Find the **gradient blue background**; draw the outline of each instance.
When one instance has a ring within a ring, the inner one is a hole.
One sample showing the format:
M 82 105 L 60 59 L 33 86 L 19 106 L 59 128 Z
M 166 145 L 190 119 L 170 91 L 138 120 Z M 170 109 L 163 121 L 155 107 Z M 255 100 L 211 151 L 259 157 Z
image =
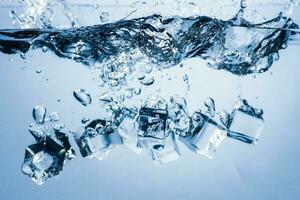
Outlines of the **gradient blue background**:
M 101 110 L 95 100 L 93 105 L 84 108 L 72 97 L 72 91 L 80 87 L 88 89 L 95 99 L 101 92 L 96 83 L 90 69 L 72 61 L 58 58 L 50 52 L 44 53 L 38 50 L 31 52 L 25 62 L 17 55 L 11 56 L 0 54 L 0 154 L 0 199 L 19 200 L 39 199 L 48 200 L 117 199 L 222 199 L 232 199 L 257 200 L 273 199 L 277 200 L 288 199 L 299 199 L 300 195 L 300 144 L 300 109 L 299 105 L 300 99 L 299 91 L 300 73 L 300 46 L 299 42 L 292 42 L 287 49 L 280 51 L 280 58 L 268 72 L 255 76 L 237 77 L 227 72 L 209 69 L 204 61 L 197 59 L 184 61 L 184 68 L 176 68 L 166 70 L 173 79 L 167 82 L 165 77 L 157 80 L 152 89 L 144 89 L 143 97 L 155 92 L 157 87 L 161 87 L 161 95 L 167 97 L 174 93 L 185 95 L 186 85 L 180 81 L 184 72 L 190 76 L 191 88 L 187 96 L 189 107 L 191 111 L 202 106 L 203 99 L 209 96 L 215 98 L 217 109 L 230 110 L 239 93 L 256 106 L 264 109 L 266 122 L 259 143 L 255 146 L 249 145 L 227 138 L 219 148 L 214 160 L 210 160 L 191 152 L 180 144 L 182 158 L 178 160 L 159 167 L 155 166 L 146 154 L 137 155 L 125 149 L 120 148 L 113 151 L 102 161 L 78 158 L 65 166 L 62 174 L 52 179 L 42 186 L 38 186 L 21 173 L 20 167 L 23 160 L 25 146 L 34 142 L 27 130 L 28 125 L 33 121 L 31 114 L 32 108 L 37 104 L 44 104 L 49 111 L 57 111 L 61 113 L 61 121 L 65 123 L 68 129 L 73 129 L 79 126 L 82 116 L 95 117 L 101 117 Z M 0 8 L 1 28 L 13 27 L 7 16 L 8 8 Z M 294 12 L 293 17 L 300 22 L 300 11 L 299 6 Z M 267 6 L 266 10 L 269 15 L 276 15 L 276 11 Z M 36 70 L 43 70 L 40 74 L 35 73 Z M 159 78 L 162 72 L 155 72 Z M 22 71 L 21 66 L 27 66 Z M 86 14 L 82 9 L 82 16 Z M 61 102 L 56 101 L 61 98 Z

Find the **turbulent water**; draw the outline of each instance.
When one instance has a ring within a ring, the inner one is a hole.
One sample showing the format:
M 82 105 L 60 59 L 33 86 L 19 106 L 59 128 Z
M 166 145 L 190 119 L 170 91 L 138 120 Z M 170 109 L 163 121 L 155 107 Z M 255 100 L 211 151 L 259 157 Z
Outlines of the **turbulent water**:
M 254 73 L 260 73 L 266 71 L 278 56 L 278 51 L 286 47 L 289 36 L 296 33 L 288 29 L 294 29 L 298 27 L 291 19 L 283 16 L 279 16 L 271 20 L 258 24 L 252 24 L 244 20 L 240 20 L 237 24 L 236 19 L 225 21 L 204 16 L 192 17 L 185 18 L 179 17 L 165 18 L 159 15 L 151 15 L 151 16 L 127 20 L 123 20 L 107 24 L 66 29 L 36 29 L 14 30 L 0 30 L 0 51 L 8 54 L 21 53 L 25 53 L 32 49 L 47 47 L 53 51 L 57 56 L 71 59 L 88 65 L 92 65 L 96 63 L 101 63 L 118 58 L 123 54 L 130 52 L 130 60 L 138 52 L 147 58 L 150 63 L 162 68 L 172 66 L 180 63 L 183 59 L 195 57 L 200 57 L 208 61 L 211 66 L 216 69 L 222 69 L 238 75 L 244 75 Z M 114 66 L 112 71 L 118 71 L 119 66 Z

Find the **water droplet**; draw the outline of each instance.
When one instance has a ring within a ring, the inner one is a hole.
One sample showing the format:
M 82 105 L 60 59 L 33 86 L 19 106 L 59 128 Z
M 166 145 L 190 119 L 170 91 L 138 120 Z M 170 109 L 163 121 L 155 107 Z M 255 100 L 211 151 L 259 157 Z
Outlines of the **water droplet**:
M 102 12 L 99 17 L 101 22 L 103 23 L 108 21 L 109 19 L 109 13 L 107 12 Z
M 209 97 L 210 98 L 206 98 L 204 101 L 204 105 L 205 105 L 207 109 L 207 113 L 212 117 L 216 116 L 215 115 L 215 104 L 213 99 Z
M 89 121 L 90 119 L 86 117 L 83 117 L 81 121 L 82 124 L 83 122 L 83 124 Z
M 39 74 L 43 71 L 41 70 L 36 70 L 36 73 Z
M 189 79 L 188 75 L 186 74 L 183 75 L 183 80 L 186 81 L 190 80 Z
M 229 125 L 230 119 L 230 115 L 225 111 L 223 110 L 218 113 L 220 122 L 226 127 L 230 126 Z
M 113 101 L 113 99 L 110 95 L 106 94 L 104 94 L 98 99 L 102 102 L 105 103 L 109 103 Z
M 48 51 L 48 47 L 47 46 L 43 46 L 42 48 L 42 52 L 47 52 Z
M 135 88 L 134 91 L 135 95 L 140 95 L 141 93 L 141 88 Z
M 152 76 L 151 78 L 143 80 L 140 81 L 141 84 L 148 86 L 152 85 L 154 83 L 154 79 Z
M 137 77 L 138 80 L 143 80 L 145 77 L 145 75 L 143 74 L 138 74 Z
M 116 80 L 110 80 L 110 82 L 109 82 L 111 87 L 117 87 L 119 84 L 120 83 Z
M 65 124 L 63 123 L 59 123 L 61 124 L 56 124 L 53 129 L 57 131 L 61 130 L 65 128 Z
M 80 88 L 82 89 L 78 89 L 73 92 L 73 95 L 76 99 L 77 100 L 83 105 L 86 106 L 90 104 L 91 104 L 92 100 L 90 95 L 89 92 L 84 89 Z
M 26 54 L 22 53 L 21 52 L 20 56 L 24 61 L 26 58 Z
M 128 89 L 127 91 L 126 89 L 125 96 L 127 99 L 131 99 L 133 96 L 133 90 L 132 89 Z
M 36 105 L 33 110 L 32 114 L 34 119 L 37 122 L 35 123 L 42 124 L 43 124 L 45 120 L 46 114 L 47 111 L 45 107 L 41 105 Z
M 240 6 L 243 10 L 244 9 L 248 6 L 248 4 L 247 0 L 241 0 L 240 2 Z
M 53 112 L 49 114 L 50 121 L 59 121 L 60 116 L 58 112 Z
M 152 65 L 143 65 L 145 66 L 141 67 L 141 71 L 148 74 L 151 73 L 153 68 Z

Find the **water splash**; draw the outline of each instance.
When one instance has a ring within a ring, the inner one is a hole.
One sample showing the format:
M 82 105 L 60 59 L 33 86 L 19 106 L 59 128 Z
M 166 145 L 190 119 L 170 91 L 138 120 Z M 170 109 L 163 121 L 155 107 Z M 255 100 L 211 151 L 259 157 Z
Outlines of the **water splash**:
M 79 23 L 78 18 L 71 10 L 66 0 L 56 0 L 52 1 L 48 0 L 19 0 L 18 3 L 22 8 L 22 12 L 16 11 L 11 9 L 9 13 L 13 24 L 18 24 L 22 28 L 53 28 L 53 19 L 55 15 L 57 10 L 61 10 L 62 14 L 67 18 L 70 23 L 71 27 L 79 27 Z
M 273 56 L 281 49 L 285 46 L 290 36 L 296 33 L 288 30 L 298 28 L 298 27 L 291 19 L 281 16 L 275 18 L 260 24 L 251 24 L 243 19 L 239 25 L 234 24 L 234 20 L 224 21 L 204 16 L 184 18 L 180 17 L 164 18 L 159 15 L 154 15 L 150 16 L 129 20 L 122 20 L 114 23 L 61 30 L 57 29 L 2 30 L 0 32 L 0 51 L 7 54 L 18 53 L 25 53 L 32 49 L 41 48 L 46 46 L 60 57 L 68 58 L 87 65 L 109 62 L 111 65 L 108 70 L 119 75 L 120 70 L 125 66 L 122 63 L 128 64 L 132 58 L 131 63 L 135 63 L 141 60 L 147 61 L 151 64 L 161 68 L 172 66 L 178 64 L 184 59 L 194 57 L 200 57 L 208 61 L 211 66 L 216 69 L 222 69 L 238 75 L 243 75 L 263 72 L 270 68 L 274 60 Z M 275 29 L 257 29 L 257 27 L 271 27 Z M 126 76 L 126 71 L 121 75 Z

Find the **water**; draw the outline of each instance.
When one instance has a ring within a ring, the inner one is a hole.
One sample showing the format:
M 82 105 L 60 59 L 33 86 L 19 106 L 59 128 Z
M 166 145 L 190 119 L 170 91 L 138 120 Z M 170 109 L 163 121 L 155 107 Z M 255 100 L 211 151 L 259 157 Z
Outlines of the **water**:
M 146 151 L 157 165 L 162 164 L 179 159 L 181 155 L 177 143 L 177 138 L 192 151 L 212 159 L 216 151 L 227 135 L 231 138 L 239 140 L 246 143 L 255 144 L 258 140 L 261 129 L 264 123 L 262 110 L 252 107 L 245 99 L 241 99 L 237 102 L 230 115 L 226 113 L 220 114 L 220 118 L 221 124 L 216 122 L 210 112 L 206 114 L 200 111 L 196 111 L 190 116 L 187 110 L 187 104 L 185 99 L 181 97 L 175 96 L 167 100 L 160 98 L 156 98 L 148 99 L 144 105 L 138 108 L 128 108 L 118 102 L 112 101 L 106 101 L 104 105 L 111 114 L 109 119 L 95 119 L 72 133 L 82 157 L 86 157 L 95 158 L 101 161 L 112 150 L 118 147 L 122 146 L 136 153 L 140 153 L 142 150 Z M 52 112 L 47 119 L 40 123 L 41 120 L 37 121 L 29 126 L 29 131 L 34 137 L 37 143 L 27 147 L 24 163 L 22 168 L 24 173 L 30 177 L 35 182 L 40 185 L 50 178 L 59 174 L 62 170 L 63 163 L 76 157 L 76 153 L 69 140 L 68 134 L 64 133 L 65 124 L 59 123 L 59 114 L 56 112 Z M 39 115 L 46 119 L 46 108 L 41 106 L 35 106 L 33 113 L 42 110 L 42 115 L 33 114 L 35 121 Z M 214 106 L 214 100 L 207 97 L 205 105 Z M 39 163 L 45 163 L 48 165 L 36 164 L 34 159 L 37 155 L 39 158 Z M 59 163 L 53 162 L 59 158 Z
M 98 99 L 111 114 L 108 118 L 95 119 L 72 133 L 79 148 L 81 156 L 102 159 L 115 147 L 124 146 L 138 154 L 143 150 L 149 154 L 157 165 L 178 159 L 181 155 L 177 143 L 177 137 L 190 149 L 211 159 L 219 146 L 227 136 L 251 144 L 257 142 L 264 122 L 262 110 L 257 109 L 249 105 L 246 100 L 240 100 L 230 113 L 216 111 L 214 99 L 208 97 L 204 102 L 208 112 L 195 111 L 190 115 L 185 98 L 177 96 L 173 96 L 168 99 L 157 98 L 148 100 L 145 105 L 134 108 L 121 104 L 127 99 L 131 99 L 140 94 L 146 89 L 155 84 L 156 80 L 152 74 L 155 69 L 162 71 L 166 70 L 179 64 L 183 61 L 198 57 L 207 61 L 209 68 L 226 71 L 237 76 L 241 76 L 266 72 L 279 57 L 278 51 L 287 48 L 289 40 L 298 33 L 298 27 L 286 12 L 282 12 L 279 16 L 259 24 L 253 24 L 243 18 L 247 5 L 247 1 L 241 1 L 241 8 L 234 19 L 224 20 L 206 16 L 180 17 L 181 16 L 167 17 L 156 14 L 144 17 L 120 20 L 115 22 L 107 23 L 109 15 L 103 12 L 100 17 L 100 25 L 78 27 L 77 23 L 72 22 L 73 28 L 62 29 L 51 27 L 51 22 L 38 29 L 0 30 L 0 52 L 7 54 L 13 54 L 20 53 L 24 60 L 29 59 L 24 55 L 35 49 L 40 48 L 46 53 L 47 48 L 59 57 L 73 60 L 87 66 L 98 73 L 96 77 L 101 84 L 98 88 L 105 90 L 105 95 Z M 40 185 L 48 179 L 59 174 L 62 169 L 62 163 L 75 157 L 75 152 L 68 140 L 68 134 L 64 133 L 65 124 L 61 123 L 56 123 L 60 118 L 58 113 L 50 113 L 46 119 L 46 107 L 36 106 L 33 112 L 33 116 L 36 123 L 30 124 L 29 131 L 37 141 L 36 145 L 42 145 L 59 146 L 58 150 L 65 152 L 65 158 L 59 158 L 59 166 L 55 165 L 53 174 L 46 170 L 52 166 L 59 153 L 55 152 L 51 154 L 42 149 L 29 156 L 25 155 L 23 172 Z M 72 93 L 76 100 L 85 107 L 93 103 L 91 94 L 85 89 L 77 89 Z M 189 85 L 189 78 L 186 74 L 181 78 Z M 82 124 L 89 122 L 89 118 L 82 118 Z M 220 117 L 220 123 L 216 122 L 217 113 Z M 131 82 L 132 79 L 137 79 L 138 84 Z M 51 122 L 56 124 L 47 125 Z
M 288 30 L 299 28 L 291 19 L 284 16 L 280 16 L 265 22 L 258 24 L 252 24 L 243 19 L 239 25 L 234 24 L 235 19 L 225 21 L 204 16 L 184 18 L 180 17 L 166 18 L 159 15 L 153 15 L 151 16 L 128 20 L 123 20 L 107 24 L 61 30 L 57 29 L 2 30 L 0 32 L 0 51 L 4 53 L 11 54 L 20 52 L 25 53 L 32 49 L 41 48 L 46 46 L 54 52 L 57 56 L 72 59 L 87 65 L 93 65 L 96 63 L 107 63 L 111 65 L 105 72 L 107 73 L 105 78 L 118 80 L 122 79 L 132 70 L 124 67 L 125 62 L 129 67 L 134 62 L 146 59 L 149 63 L 158 67 L 163 68 L 175 65 L 184 59 L 195 57 L 200 57 L 207 60 L 210 65 L 216 69 L 222 69 L 238 75 L 244 75 L 254 73 L 262 73 L 270 68 L 274 60 L 274 56 L 285 46 L 291 35 L 297 34 L 293 31 Z M 261 27 L 271 27 L 275 29 L 261 29 Z

